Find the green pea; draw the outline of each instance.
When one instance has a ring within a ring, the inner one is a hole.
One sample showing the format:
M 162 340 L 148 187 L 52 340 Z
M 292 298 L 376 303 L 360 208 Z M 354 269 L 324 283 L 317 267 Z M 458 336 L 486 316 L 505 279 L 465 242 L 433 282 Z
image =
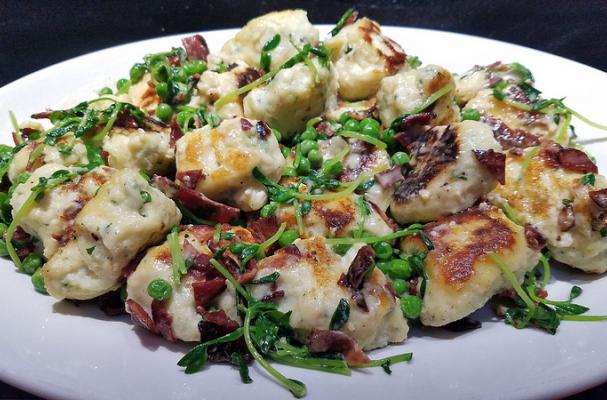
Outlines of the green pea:
M 394 130 L 390 129 L 384 129 L 381 133 L 381 140 L 389 147 L 387 148 L 392 148 L 396 145 L 395 134 Z
M 168 81 L 169 77 L 169 72 L 168 67 L 164 64 L 160 63 L 156 63 L 158 64 L 153 65 L 150 72 L 153 79 L 159 82 L 164 82 Z
M 317 168 L 322 165 L 323 157 L 321 152 L 317 149 L 313 149 L 308 153 L 307 157 L 313 167 Z
M 281 152 L 284 158 L 288 158 L 291 152 L 291 148 L 287 146 L 285 146 L 281 148 Z
M 267 218 L 273 215 L 274 215 L 278 208 L 278 204 L 274 202 L 267 203 L 269 204 L 264 205 L 260 211 L 260 216 L 263 218 Z
M 307 140 L 314 140 L 316 139 L 318 135 L 316 131 L 313 127 L 308 127 L 301 135 L 300 137 L 302 141 Z
M 351 119 L 347 121 L 344 126 L 344 129 L 350 131 L 359 131 L 360 127 L 360 125 L 358 121 L 353 119 Z
M 382 271 L 383 273 L 387 275 L 390 274 L 391 270 L 391 263 L 388 261 L 379 261 L 375 263 L 376 267 Z
M 283 172 L 282 176 L 289 177 L 293 177 L 297 176 L 297 171 L 294 167 L 290 167 L 290 165 L 288 168 L 287 166 Z
M 422 309 L 423 304 L 421 298 L 416 296 L 408 295 L 400 298 L 400 306 L 403 313 L 407 319 L 416 319 L 420 316 Z
M 158 105 L 156 112 L 156 116 L 161 120 L 166 122 L 170 119 L 173 113 L 171 106 L 165 103 L 162 103 Z
M 323 164 L 321 168 L 321 171 L 323 175 L 328 176 L 333 176 L 333 177 L 337 176 L 343 172 L 344 168 L 343 164 L 339 161 L 329 160 Z
M 301 151 L 303 155 L 307 155 L 312 149 L 317 149 L 318 147 L 318 143 L 312 140 L 304 140 L 300 145 Z
M 343 125 L 345 125 L 348 121 L 352 119 L 351 115 L 349 113 L 345 112 L 341 114 L 339 118 L 339 123 Z
M 299 163 L 297 167 L 297 171 L 299 175 L 306 175 L 310 172 L 311 168 L 311 164 L 309 160 L 306 158 L 302 158 Z
M 409 163 L 410 159 L 408 155 L 404 152 L 397 152 L 393 154 L 391 158 L 392 162 L 396 165 L 400 165 L 401 166 Z
M 138 63 L 132 66 L 129 73 L 130 79 L 133 84 L 134 84 L 140 81 L 143 77 L 146 71 L 146 67 L 144 64 Z
M 375 244 L 374 243 L 373 247 L 375 251 L 376 255 L 377 258 L 384 259 L 388 259 L 392 256 L 393 252 L 393 248 L 392 247 L 389 243 L 385 242 L 379 242 Z
M 398 279 L 394 279 L 396 280 L 392 280 L 392 287 L 395 293 L 400 296 L 401 295 L 406 292 L 406 291 L 408 287 L 408 282 L 404 280 Z
M 463 120 L 470 120 L 479 121 L 481 116 L 479 111 L 475 109 L 465 109 L 461 114 L 462 121 Z
M 155 87 L 157 95 L 162 99 L 167 99 L 169 96 L 169 87 L 167 83 L 165 82 L 158 82 Z
M 183 83 L 187 83 L 188 81 L 188 75 L 183 68 L 175 67 L 171 69 L 171 74 L 173 79 L 179 82 Z
M 179 126 L 183 127 L 187 127 L 189 124 L 191 120 L 194 115 L 192 112 L 186 111 L 180 111 L 176 116 L 176 121 Z
M 242 254 L 246 246 L 245 244 L 238 242 L 234 243 L 233 242 L 230 246 L 230 251 L 235 254 L 238 255 Z
M 360 132 L 365 135 L 379 139 L 380 137 L 380 132 L 379 130 L 380 126 L 379 122 L 372 118 L 366 118 L 360 122 Z
M 47 294 L 46 288 L 45 287 L 44 278 L 42 273 L 42 269 L 40 268 L 34 272 L 31 278 L 32 283 L 36 291 L 37 291 L 43 294 Z
M 405 279 L 409 279 L 412 273 L 412 269 L 411 266 L 407 260 L 399 259 L 393 259 L 390 263 L 390 275 L 396 278 Z
M 186 63 L 183 67 L 184 71 L 189 75 L 197 74 L 201 74 L 206 70 L 207 66 L 205 62 L 201 60 L 193 60 L 192 62 L 188 63 Z
M 166 300 L 171 297 L 172 291 L 172 287 L 166 280 L 158 278 L 160 279 L 155 279 L 150 282 L 147 288 L 148 295 L 156 300 L 162 301 Z
M 127 79 L 121 79 L 117 81 L 116 85 L 118 94 L 125 93 L 127 92 L 130 86 L 130 81 Z
M 113 94 L 113 93 L 112 89 L 108 87 L 104 87 L 99 91 L 99 95 L 103 96 L 104 95 L 109 95 Z
M 23 261 L 21 267 L 21 271 L 31 275 L 43 265 L 44 260 L 41 256 L 34 254 L 28 254 Z
M 281 234 L 278 241 L 281 247 L 285 247 L 290 245 L 291 244 L 297 239 L 299 238 L 298 232 L 295 230 L 287 230 Z
M 281 132 L 274 128 L 271 129 L 278 142 L 280 142 L 282 140 L 282 136 Z

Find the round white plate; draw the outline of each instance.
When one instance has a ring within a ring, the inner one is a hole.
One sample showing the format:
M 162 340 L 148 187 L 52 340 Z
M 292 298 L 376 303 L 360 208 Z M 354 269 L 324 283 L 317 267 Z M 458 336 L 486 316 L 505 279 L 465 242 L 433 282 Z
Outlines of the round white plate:
M 56 303 L 52 298 L 35 293 L 28 276 L 16 272 L 11 262 L 0 259 L 0 379 L 46 398 L 69 399 L 153 399 L 290 398 L 289 394 L 255 366 L 251 372 L 254 384 L 241 384 L 237 371 L 228 366 L 214 365 L 195 375 L 186 376 L 175 363 L 189 346 L 171 345 L 131 324 L 128 318 L 108 318 L 91 306 Z M 471 399 L 484 398 L 501 399 L 558 397 L 579 391 L 607 380 L 607 323 L 564 322 L 555 336 L 533 329 L 517 330 L 495 319 L 488 309 L 474 315 L 483 321 L 482 329 L 459 334 L 439 330 L 415 329 L 405 344 L 373 352 L 373 358 L 409 351 L 415 353 L 412 363 L 395 365 L 390 377 L 380 369 L 359 372 L 347 377 L 278 366 L 288 377 L 307 383 L 309 398 L 378 399 L 382 398 Z M 594 120 L 607 122 L 603 96 L 607 91 L 607 73 L 559 57 L 511 44 L 451 33 L 406 28 L 386 27 L 385 32 L 404 46 L 407 53 L 419 56 L 425 64 L 434 63 L 460 73 L 477 64 L 484 65 L 497 60 L 522 62 L 534 72 L 538 86 L 549 97 L 567 97 L 566 104 Z M 180 44 L 181 35 L 133 43 L 93 53 L 52 66 L 0 88 L 0 139 L 8 144 L 11 129 L 6 115 L 12 109 L 20 121 L 46 108 L 56 108 L 94 96 L 92 91 L 127 76 L 131 65 L 148 53 L 161 51 Z M 549 288 L 551 297 L 564 297 L 573 282 L 585 290 L 578 303 L 590 306 L 592 314 L 607 314 L 607 279 L 558 269 L 555 276 L 570 282 L 555 281 Z M 203 33 L 213 51 L 217 50 L 236 30 Z M 588 146 L 598 159 L 602 172 L 607 169 L 607 145 Z M 578 134 L 583 138 L 599 137 L 601 133 L 575 120 Z

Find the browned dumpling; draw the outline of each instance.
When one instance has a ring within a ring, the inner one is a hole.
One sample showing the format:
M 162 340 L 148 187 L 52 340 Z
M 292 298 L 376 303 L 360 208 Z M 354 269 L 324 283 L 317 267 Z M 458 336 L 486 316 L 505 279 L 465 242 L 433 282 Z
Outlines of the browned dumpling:
M 528 246 L 523 228 L 513 223 L 496 206 L 482 205 L 439 220 L 427 225 L 424 230 L 434 245 L 434 249 L 427 253 L 424 264 L 428 277 L 420 320 L 424 325 L 435 326 L 442 326 L 460 319 L 480 308 L 493 296 L 502 290 L 511 288 L 509 281 L 505 278 L 500 269 L 487 254 L 494 253 L 504 261 L 521 282 L 525 273 L 535 268 L 541 254 Z M 401 249 L 406 253 L 412 253 L 416 251 L 428 251 L 419 237 L 408 237 L 401 242 Z

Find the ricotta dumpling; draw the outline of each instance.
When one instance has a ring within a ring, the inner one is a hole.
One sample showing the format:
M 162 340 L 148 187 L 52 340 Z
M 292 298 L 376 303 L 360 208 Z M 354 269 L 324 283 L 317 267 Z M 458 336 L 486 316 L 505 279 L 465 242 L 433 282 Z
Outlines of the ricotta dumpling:
M 543 138 L 557 134 L 558 126 L 554 121 L 554 115 L 535 112 L 527 112 L 511 106 L 495 98 L 492 89 L 483 89 L 465 105 L 463 112 L 469 109 L 477 110 L 481 115 L 480 120 L 489 126 L 492 130 L 495 137 L 504 148 L 524 148 L 538 146 Z
M 177 176 L 185 185 L 202 193 L 214 200 L 226 202 L 245 211 L 254 211 L 262 207 L 267 201 L 266 189 L 253 175 L 253 170 L 256 168 L 271 180 L 278 181 L 286 165 L 286 161 L 280 150 L 278 142 L 271 130 L 264 122 L 242 118 L 223 120 L 218 127 L 207 126 L 190 132 L 177 141 L 176 149 Z M 200 176 L 200 179 L 184 179 L 194 175 Z
M 270 69 L 275 69 L 299 52 L 294 45 L 301 49 L 306 43 L 316 47 L 318 43 L 318 31 L 308 20 L 306 11 L 298 9 L 273 12 L 263 15 L 251 20 L 231 39 L 226 42 L 221 49 L 220 57 L 230 62 L 243 61 L 257 69 L 261 68 L 260 62 L 262 47 L 276 35 L 280 35 L 280 41 L 274 50 L 270 51 L 271 57 Z
M 252 289 L 252 295 L 259 299 L 282 290 L 285 296 L 275 298 L 278 309 L 283 312 L 291 311 L 290 322 L 298 338 L 303 341 L 313 329 L 328 330 L 331 319 L 341 299 L 348 300 L 350 307 L 349 319 L 341 329 L 345 333 L 357 341 L 361 348 L 368 350 L 385 346 L 389 343 L 397 343 L 405 340 L 408 330 L 408 325 L 392 293 L 387 287 L 387 279 L 379 269 L 374 268 L 365 281 L 361 291 L 368 310 L 363 310 L 352 297 L 353 289 L 339 284 L 343 274 L 347 274 L 349 268 L 362 246 L 358 244 L 353 246 L 343 257 L 333 252 L 321 236 L 308 239 L 295 241 L 293 245 L 278 251 L 273 255 L 261 261 L 258 266 L 257 278 L 276 272 L 280 274 L 275 284 L 255 285 Z
M 383 34 L 378 23 L 367 18 L 363 18 L 342 28 L 338 34 L 326 40 L 325 44 L 330 50 L 338 83 L 338 94 L 341 99 L 347 101 L 353 101 L 366 99 L 376 93 L 380 85 L 382 78 L 395 74 L 406 62 L 406 55 L 402 48 L 395 42 Z
M 331 72 L 329 64 L 323 65 L 316 57 L 310 60 L 314 67 L 314 71 L 303 62 L 297 63 L 293 67 L 280 70 L 268 84 L 255 88 L 248 93 L 243 102 L 244 114 L 247 118 L 262 120 L 285 135 L 289 135 L 304 130 L 308 120 L 319 115 L 324 111 L 325 103 L 327 98 Z
M 82 300 L 91 299 L 115 289 L 120 285 L 124 269 L 140 251 L 163 240 L 170 228 L 180 223 L 181 215 L 174 202 L 148 183 L 137 170 L 125 169 L 114 173 L 108 181 L 102 185 L 92 199 L 87 203 L 74 220 L 72 239 L 54 254 L 43 267 L 43 274 L 47 291 L 54 297 Z
M 494 138 L 490 129 L 484 124 L 474 121 L 464 121 L 454 125 L 431 128 L 410 145 L 411 167 L 398 188 L 394 193 L 390 208 L 392 216 L 400 223 L 429 222 L 465 209 L 471 206 L 497 186 L 499 180 L 503 182 L 505 156 L 497 151 L 501 148 Z
M 354 231 L 363 231 L 373 235 L 380 236 L 387 235 L 393 232 L 392 228 L 384 219 L 385 215 L 361 196 L 354 194 L 340 198 L 329 200 L 312 200 L 310 211 L 302 217 L 304 229 L 303 237 L 323 236 L 328 237 L 350 237 Z M 293 205 L 281 205 L 275 214 L 279 223 L 287 222 L 287 229 L 299 229 Z
M 37 201 L 32 209 L 21 219 L 19 226 L 27 233 L 39 239 L 42 243 L 44 257 L 48 259 L 55 254 L 59 247 L 64 245 L 72 238 L 74 220 L 88 201 L 93 198 L 99 187 L 109 180 L 115 170 L 108 167 L 100 167 L 77 177 L 45 192 L 44 196 Z M 17 186 L 10 201 L 13 217 L 17 214 L 32 193 L 32 188 L 37 185 L 41 179 L 48 178 L 55 172 L 67 169 L 62 165 L 50 163 L 42 166 L 34 171 L 27 181 Z
M 118 127 L 112 129 L 109 133 L 103 140 L 102 147 L 103 151 L 107 152 L 107 161 L 109 166 L 118 169 L 130 168 L 140 170 L 151 176 L 155 174 L 162 175 L 169 173 L 173 167 L 175 158 L 175 151 L 170 144 L 170 133 L 168 129 L 160 131 L 145 130 L 140 128 L 132 128 L 130 129 Z
M 156 91 L 155 86 L 150 73 L 145 73 L 143 77 L 136 83 L 130 85 L 126 96 L 117 96 L 123 101 L 130 103 L 149 114 L 154 114 L 161 101 Z
M 14 155 L 8 170 L 8 176 L 11 182 L 15 183 L 20 174 L 24 172 L 31 172 L 46 164 L 52 164 L 67 167 L 78 165 L 84 165 L 88 163 L 87 150 L 85 144 L 79 141 L 74 141 L 73 135 L 69 134 L 58 139 L 56 145 L 43 144 L 42 140 L 29 142 Z M 44 146 L 40 154 L 33 161 L 31 155 L 40 146 Z M 63 150 L 67 147 L 70 147 L 69 151 Z
M 481 204 L 481 205 L 426 225 L 424 230 L 432 242 L 434 247 L 425 257 L 424 264 L 428 279 L 420 319 L 423 324 L 429 326 L 443 326 L 467 316 L 484 305 L 490 298 L 504 290 L 512 288 L 511 284 L 504 276 L 500 268 L 487 254 L 494 253 L 508 265 L 519 281 L 523 280 L 524 275 L 535 267 L 540 257 L 540 252 L 529 248 L 525 236 L 524 229 L 510 221 L 497 207 Z M 401 249 L 406 254 L 427 250 L 421 239 L 416 236 L 405 238 L 401 243 Z
M 435 115 L 429 123 L 433 126 L 454 123 L 460 121 L 459 109 L 455 102 L 455 90 L 453 78 L 449 71 L 439 66 L 433 65 L 428 65 L 417 69 L 403 68 L 397 74 L 383 79 L 377 93 L 377 100 L 380 118 L 384 126 L 390 126 L 395 119 L 401 115 L 413 112 L 423 104 L 433 94 L 447 85 L 453 85 L 453 89 L 442 96 L 428 109 L 422 111 L 432 111 Z
M 184 257 L 194 260 L 186 275 L 182 276 L 179 284 L 174 283 L 171 251 L 168 242 L 149 249 L 134 271 L 127 279 L 127 311 L 139 319 L 131 305 L 134 301 L 154 323 L 159 322 L 154 320 L 153 304 L 154 300 L 148 293 L 149 283 L 157 279 L 164 279 L 172 288 L 170 299 L 164 300 L 162 305 L 168 314 L 173 337 L 178 340 L 195 342 L 201 340 L 201 334 L 198 325 L 203 319 L 197 307 L 222 310 L 229 319 L 241 323 L 236 307 L 236 299 L 234 287 L 221 276 L 209 277 L 204 273 L 208 267 L 207 261 L 214 255 L 207 245 L 212 238 L 216 228 L 203 226 L 186 226 L 177 235 Z M 243 227 L 230 227 L 221 231 L 235 234 L 233 242 L 254 243 L 253 235 Z M 221 246 L 228 245 L 230 241 L 222 240 L 217 244 Z M 214 296 L 207 296 L 210 292 Z
M 521 222 L 527 224 L 540 234 L 554 259 L 586 272 L 601 273 L 607 271 L 607 238 L 600 233 L 607 225 L 607 203 L 601 204 L 601 194 L 607 187 L 607 180 L 596 172 L 596 167 L 580 150 L 563 148 L 553 143 L 544 143 L 541 148 L 529 149 L 522 155 L 509 154 L 506 161 L 506 185 L 498 187 L 488 195 L 489 201 L 501 206 L 508 204 L 515 212 Z M 594 183 L 584 182 L 583 176 L 594 176 Z M 567 163 L 567 158 L 577 161 L 573 166 Z M 580 161 L 586 159 L 584 169 Z
M 206 70 L 201 76 L 197 85 L 197 89 L 200 103 L 206 106 L 208 111 L 214 111 L 222 119 L 229 119 L 244 116 L 242 101 L 240 96 L 235 100 L 225 104 L 219 108 L 214 107 L 214 103 L 220 98 L 227 95 L 259 78 L 261 74 L 255 69 L 250 67 L 245 63 L 240 61 L 233 64 L 229 70 L 222 72 L 211 70 Z

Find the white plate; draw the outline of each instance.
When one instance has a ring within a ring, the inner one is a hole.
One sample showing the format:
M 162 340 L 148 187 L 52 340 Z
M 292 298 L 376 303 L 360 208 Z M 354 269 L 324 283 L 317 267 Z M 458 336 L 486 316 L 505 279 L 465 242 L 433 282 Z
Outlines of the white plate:
M 67 399 L 153 399 L 288 398 L 289 394 L 271 380 L 257 367 L 252 369 L 253 385 L 241 385 L 237 371 L 228 366 L 214 365 L 195 375 L 186 376 L 175 363 L 188 346 L 171 345 L 132 325 L 127 318 L 110 319 L 90 306 L 77 307 L 68 303 L 55 303 L 52 298 L 35 294 L 28 276 L 16 272 L 11 262 L 0 260 L 0 379 L 44 397 Z M 493 318 L 491 311 L 482 311 L 477 314 L 483 321 L 483 329 L 461 334 L 454 334 L 439 330 L 415 330 L 405 344 L 371 353 L 374 358 L 412 350 L 415 358 L 411 363 L 396 365 L 390 377 L 380 369 L 354 373 L 351 378 L 279 366 L 286 375 L 306 382 L 310 398 L 378 399 L 383 398 L 439 398 L 464 399 L 487 398 L 545 398 L 570 394 L 607 380 L 607 323 L 584 323 L 564 322 L 555 337 L 533 328 L 519 331 Z M 603 94 L 607 92 L 607 74 L 572 61 L 515 45 L 452 33 L 414 29 L 386 27 L 386 33 L 403 45 L 407 52 L 418 56 L 426 63 L 436 63 L 456 72 L 462 72 L 476 64 L 484 65 L 497 60 L 522 62 L 535 73 L 538 87 L 551 97 L 567 96 L 567 104 L 593 120 L 606 122 Z M 180 43 L 181 35 L 145 41 L 103 50 L 52 66 L 21 79 L 0 89 L 0 129 L 2 141 L 9 143 L 8 110 L 13 110 L 21 121 L 35 112 L 64 105 L 67 97 L 72 102 L 92 96 L 92 91 L 129 74 L 129 67 L 147 53 L 162 51 Z M 556 270 L 556 276 L 583 286 L 584 293 L 578 302 L 591 307 L 592 314 L 607 314 L 607 279 Z M 215 51 L 235 30 L 206 32 L 206 39 Z M 607 168 L 607 146 L 600 144 L 589 148 L 598 159 L 602 172 Z M 549 287 L 552 297 L 565 296 L 572 283 L 556 282 Z M 576 121 L 577 133 L 584 138 L 598 137 L 601 133 Z

